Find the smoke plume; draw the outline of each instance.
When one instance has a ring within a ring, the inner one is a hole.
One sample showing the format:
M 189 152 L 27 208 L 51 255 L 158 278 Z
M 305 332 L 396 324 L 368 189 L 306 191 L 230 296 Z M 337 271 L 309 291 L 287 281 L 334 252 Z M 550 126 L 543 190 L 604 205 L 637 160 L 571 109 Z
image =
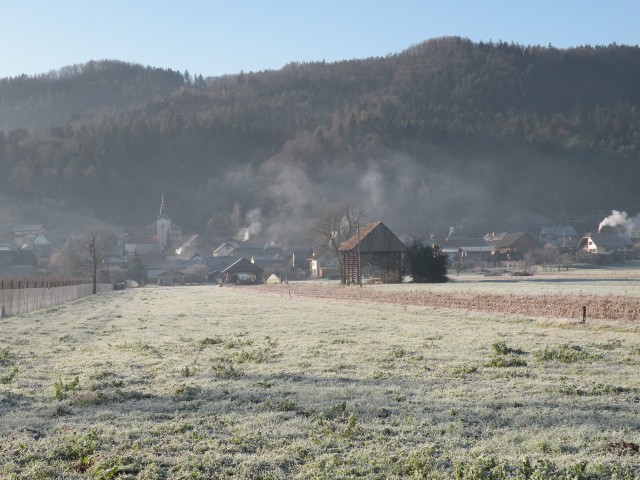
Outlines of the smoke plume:
M 623 229 L 627 237 L 631 236 L 631 232 L 640 225 L 640 216 L 631 217 L 624 211 L 612 210 L 611 216 L 610 215 L 600 222 L 598 230 L 599 234 L 603 227 L 619 228 Z

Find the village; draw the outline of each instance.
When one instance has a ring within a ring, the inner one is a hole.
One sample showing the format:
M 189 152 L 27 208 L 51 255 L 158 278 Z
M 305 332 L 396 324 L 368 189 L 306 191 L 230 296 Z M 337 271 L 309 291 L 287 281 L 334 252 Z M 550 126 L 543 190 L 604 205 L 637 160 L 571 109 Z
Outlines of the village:
M 250 238 L 246 231 L 242 237 L 213 243 L 198 232 L 187 233 L 168 215 L 163 196 L 157 218 L 145 226 L 129 226 L 114 237 L 114 241 L 101 255 L 96 269 L 101 282 L 114 284 L 114 289 L 148 284 L 161 286 L 212 283 L 251 284 L 311 280 L 341 280 L 345 284 L 366 283 L 398 283 L 409 279 L 403 260 L 409 246 L 380 221 L 364 223 L 357 234 L 343 242 L 335 252 L 309 241 L 307 245 L 285 246 L 265 238 Z M 540 226 L 538 232 L 489 232 L 474 237 L 457 235 L 453 227 L 443 236 L 430 235 L 422 242 L 438 249 L 447 256 L 450 273 L 482 272 L 488 275 L 530 275 L 537 269 L 567 269 L 571 266 L 586 266 L 620 264 L 636 258 L 640 245 L 640 231 L 613 221 L 603 221 L 598 228 L 580 235 L 572 225 Z M 0 279 L 29 279 L 61 276 L 59 253 L 62 245 L 48 239 L 48 227 L 43 224 L 14 225 L 8 235 L 0 236 Z M 87 242 L 87 233 L 74 235 L 65 241 L 80 243 L 80 251 Z M 84 253 L 85 258 L 89 248 L 87 244 Z

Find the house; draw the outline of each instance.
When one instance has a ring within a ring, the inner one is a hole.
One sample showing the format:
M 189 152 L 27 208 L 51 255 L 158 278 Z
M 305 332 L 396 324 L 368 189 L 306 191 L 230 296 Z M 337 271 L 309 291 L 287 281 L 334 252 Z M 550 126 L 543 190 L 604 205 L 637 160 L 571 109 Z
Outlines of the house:
M 158 243 L 157 235 L 153 234 L 148 234 L 144 228 L 136 226 L 127 226 L 119 240 L 123 245 L 124 251 L 126 255 L 130 255 L 136 252 L 141 255 L 144 254 L 153 253 L 157 254 L 161 253 L 161 249 Z
M 211 256 L 209 257 L 204 257 L 204 262 L 206 266 L 207 270 L 206 276 L 207 282 L 212 282 L 216 283 L 222 281 L 224 276 L 222 272 L 227 268 L 239 260 L 237 258 L 228 256 L 216 257 Z
M 594 232 L 596 231 L 585 234 L 580 241 L 577 246 L 578 251 L 585 251 L 591 254 L 601 256 L 601 260 L 605 261 L 618 260 L 622 260 L 626 258 L 628 253 L 633 247 L 632 242 L 624 237 L 614 232 L 607 231 L 603 232 Z
M 152 253 L 157 254 L 161 254 L 162 250 L 161 245 L 158 243 L 157 236 L 153 235 L 135 236 L 128 236 L 124 240 L 124 249 L 126 254 L 132 254 L 136 252 L 139 254 L 148 254 Z
M 337 260 L 326 255 L 320 255 L 314 252 L 307 260 L 309 263 L 310 278 L 315 279 L 325 278 L 330 279 L 337 279 L 340 275 L 340 269 Z
M 249 261 L 249 260 L 243 257 L 239 259 L 223 271 L 224 278 L 223 283 L 245 284 L 258 284 L 262 282 L 263 269 Z
M 502 240 L 508 233 L 509 232 L 494 232 L 496 231 L 488 233 L 482 239 L 486 242 L 493 242 Z
M 269 243 L 265 244 L 245 242 L 238 244 L 238 247 L 234 248 L 229 255 L 230 256 L 250 258 L 254 257 L 262 259 L 272 259 L 276 260 L 283 258 L 283 248 L 273 246 Z M 279 258 L 275 257 L 279 255 Z
M 185 274 L 198 274 L 205 275 L 207 268 L 201 256 L 195 256 L 189 259 L 158 260 L 145 268 L 148 281 L 151 282 L 155 281 L 156 277 L 168 270 L 175 270 Z
M 539 235 L 539 240 L 542 245 L 549 243 L 557 247 L 561 247 L 563 250 L 570 247 L 571 245 L 575 245 L 578 235 L 574 228 L 572 226 L 564 225 L 562 226 L 542 226 Z
M 230 256 L 233 251 L 239 247 L 238 243 L 234 242 L 225 242 L 212 251 L 212 256 L 216 257 L 225 256 Z
M 173 269 L 169 269 L 155 276 L 157 286 L 167 286 L 178 285 L 193 284 L 195 283 L 199 284 L 205 281 L 205 275 L 198 275 Z
M 11 233 L 13 241 L 13 246 L 20 247 L 24 245 L 31 245 L 35 244 L 40 245 L 47 245 L 51 243 L 46 237 L 48 230 L 43 224 L 30 224 L 26 225 L 17 225 L 12 228 Z
M 362 282 L 362 272 L 366 271 L 369 275 L 379 275 L 379 279 L 384 283 L 399 283 L 402 279 L 402 268 L 403 258 L 408 248 L 380 221 L 367 224 L 359 227 L 357 233 L 339 246 L 339 253 L 342 257 L 341 282 L 349 284 Z
M 529 234 L 524 232 L 517 232 L 513 233 L 508 233 L 500 234 L 499 238 L 495 237 L 487 243 L 494 248 L 494 254 L 497 259 L 512 260 L 520 260 L 528 252 L 542 248 L 539 242 Z
M 489 244 L 482 238 L 449 238 L 448 240 L 439 245 L 441 252 L 445 253 L 452 262 L 459 260 L 466 260 L 487 261 L 491 260 L 495 250 L 495 246 Z
M 290 250 L 291 266 L 296 270 L 301 270 L 307 272 L 309 271 L 309 264 L 308 260 L 314 253 L 312 248 L 295 248 Z
M 138 256 L 143 267 L 148 267 L 154 263 L 154 262 L 163 261 L 165 260 L 165 254 L 160 252 L 142 253 L 138 252 Z
M 18 278 L 28 276 L 32 276 L 37 273 L 38 259 L 35 253 L 32 251 L 24 249 L 17 250 L 4 250 L 0 251 L 0 276 Z

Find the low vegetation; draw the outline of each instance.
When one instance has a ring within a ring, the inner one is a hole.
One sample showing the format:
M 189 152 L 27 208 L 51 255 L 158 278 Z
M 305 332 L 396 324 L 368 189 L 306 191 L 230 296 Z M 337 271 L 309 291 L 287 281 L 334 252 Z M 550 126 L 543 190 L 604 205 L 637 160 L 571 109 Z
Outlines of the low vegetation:
M 640 325 L 631 322 L 579 321 L 425 306 L 397 301 L 391 304 L 367 296 L 370 290 L 393 297 L 397 287 L 325 288 L 324 296 L 335 295 L 332 300 L 302 296 L 302 288 L 291 285 L 274 288 L 151 288 L 113 292 L 79 300 L 56 309 L 1 320 L 0 354 L 0 478 L 17 479 L 75 478 L 312 478 L 557 479 L 638 478 L 640 367 Z M 361 296 L 366 301 L 354 302 L 345 292 Z

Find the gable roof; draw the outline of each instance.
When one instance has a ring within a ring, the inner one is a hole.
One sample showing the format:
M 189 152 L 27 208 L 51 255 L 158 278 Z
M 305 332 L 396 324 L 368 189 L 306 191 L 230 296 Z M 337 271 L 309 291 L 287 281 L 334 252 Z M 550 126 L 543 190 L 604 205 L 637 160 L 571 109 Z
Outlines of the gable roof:
M 407 250 L 406 246 L 380 221 L 373 222 L 360 226 L 359 232 L 354 235 L 339 246 L 339 251 L 349 251 L 355 249 L 360 243 L 362 251 L 399 251 L 403 252 Z M 379 236 L 383 238 L 373 238 Z
M 204 265 L 204 263 L 198 260 L 174 259 L 164 260 L 160 259 L 147 266 L 147 270 L 178 269 L 186 269 L 190 267 L 196 267 L 194 266 Z
M 489 242 L 493 242 L 501 240 L 509 233 L 507 232 L 491 232 L 486 234 L 483 238 L 485 241 Z
M 507 233 L 499 240 L 491 242 L 495 247 L 500 248 L 504 248 L 509 247 L 521 240 L 524 239 L 533 244 L 539 245 L 539 243 L 530 235 L 524 232 L 517 232 L 515 233 Z
M 203 257 L 205 265 L 209 268 L 209 273 L 220 272 L 227 268 L 237 261 L 237 257 L 221 256 L 216 257 L 212 256 Z
M 216 257 L 223 256 L 228 256 L 234 249 L 238 248 L 238 244 L 235 242 L 225 242 L 214 249 L 211 253 L 211 255 Z
M 615 233 L 611 232 L 604 232 L 600 233 L 596 232 L 589 232 L 583 239 L 587 238 L 591 240 L 596 246 L 612 248 L 623 248 L 628 246 L 631 242 L 625 238 Z M 580 243 L 583 244 L 582 240 Z
M 140 259 L 143 266 L 148 266 L 154 263 L 160 261 L 164 261 L 165 257 L 163 253 L 137 253 Z
M 253 273 L 258 274 L 263 272 L 263 269 L 256 265 L 252 263 L 246 258 L 242 257 L 225 269 L 222 273 Z
M 47 231 L 46 227 L 42 224 L 25 224 L 21 225 L 17 225 L 13 227 L 11 231 L 14 233 L 21 232 L 30 232 L 37 233 L 41 230 Z

